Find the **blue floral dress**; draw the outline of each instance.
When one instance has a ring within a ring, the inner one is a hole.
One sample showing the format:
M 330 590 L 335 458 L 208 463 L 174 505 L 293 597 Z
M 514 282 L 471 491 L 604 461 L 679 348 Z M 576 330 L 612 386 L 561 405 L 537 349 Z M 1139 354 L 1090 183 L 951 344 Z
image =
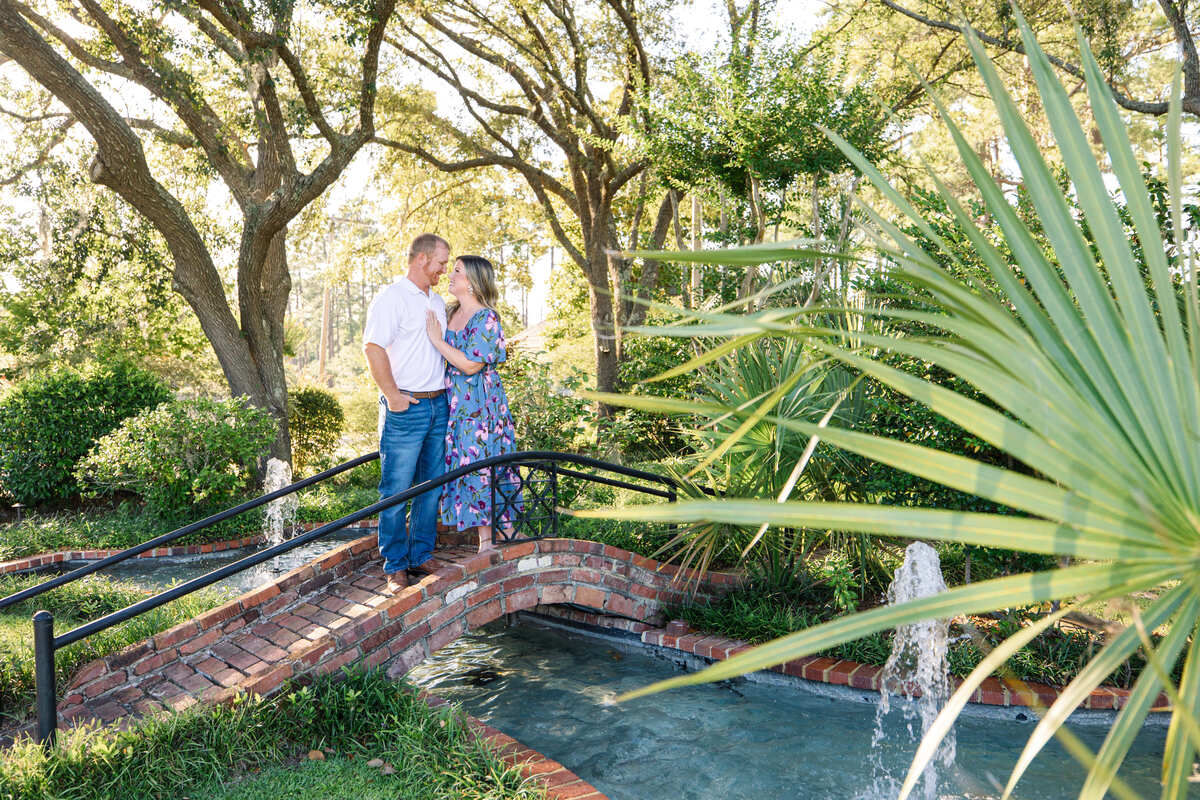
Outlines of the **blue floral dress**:
M 481 308 L 459 332 L 447 328 L 444 341 L 463 352 L 470 360 L 484 363 L 484 368 L 469 376 L 447 362 L 445 382 L 448 394 L 449 414 L 445 446 L 445 464 L 447 471 L 487 457 L 515 451 L 515 430 L 507 399 L 496 366 L 506 360 L 506 348 L 498 313 L 491 308 Z M 444 488 L 441 500 L 441 521 L 459 531 L 480 525 L 491 526 L 491 501 L 490 470 L 484 469 L 450 482 Z M 506 494 L 513 494 L 512 487 L 517 479 L 512 470 L 498 470 Z M 510 522 L 521 507 L 519 494 L 501 516 L 501 522 Z

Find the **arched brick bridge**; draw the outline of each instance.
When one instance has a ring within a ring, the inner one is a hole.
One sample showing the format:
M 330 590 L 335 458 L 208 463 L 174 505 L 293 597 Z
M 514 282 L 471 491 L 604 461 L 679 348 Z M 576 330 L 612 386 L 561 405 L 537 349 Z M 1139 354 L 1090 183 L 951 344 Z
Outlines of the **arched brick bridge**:
M 99 720 L 105 722 L 167 709 L 179 710 L 201 702 L 220 702 L 245 689 L 266 695 L 293 677 L 331 672 L 350 664 L 386 666 L 389 676 L 400 677 L 430 654 L 466 633 L 509 612 L 570 603 L 610 617 L 609 623 L 637 632 L 659 622 L 662 604 L 681 601 L 684 585 L 675 579 L 678 569 L 610 546 L 581 540 L 549 539 L 519 543 L 483 555 L 461 546 L 439 549 L 434 555 L 442 567 L 393 598 L 380 592 L 384 581 L 374 534 L 340 547 L 278 580 L 131 647 L 82 667 L 72 679 L 58 708 L 63 721 Z M 719 594 L 737 579 L 713 572 L 695 587 L 699 596 Z

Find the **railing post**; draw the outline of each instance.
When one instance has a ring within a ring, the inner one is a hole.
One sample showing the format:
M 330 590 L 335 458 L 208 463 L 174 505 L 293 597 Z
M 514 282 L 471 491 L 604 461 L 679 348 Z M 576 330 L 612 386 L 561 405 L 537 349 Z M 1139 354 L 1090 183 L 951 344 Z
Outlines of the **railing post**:
M 55 659 L 55 651 L 53 627 L 53 616 L 49 611 L 39 610 L 33 616 L 35 660 L 36 705 L 37 719 L 37 741 L 47 747 L 54 745 L 57 726 Z
M 493 542 L 498 541 L 500 528 L 499 523 L 503 513 L 497 514 L 496 504 L 497 492 L 496 486 L 497 482 L 497 474 L 496 465 L 492 464 L 489 468 L 490 518 Z
M 552 520 L 552 537 L 556 539 L 559 535 L 559 505 L 558 484 L 557 461 L 552 460 L 548 462 L 551 487 L 552 509 L 553 507 Z

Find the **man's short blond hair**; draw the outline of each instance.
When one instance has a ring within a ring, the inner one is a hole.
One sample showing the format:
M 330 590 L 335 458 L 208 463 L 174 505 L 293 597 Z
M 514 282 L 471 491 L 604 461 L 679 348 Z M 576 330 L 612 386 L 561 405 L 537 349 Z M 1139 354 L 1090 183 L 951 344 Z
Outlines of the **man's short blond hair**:
M 431 233 L 423 233 L 414 238 L 410 246 L 407 258 L 411 261 L 418 255 L 422 254 L 432 257 L 439 246 L 444 247 L 449 251 L 449 243 L 439 235 Z

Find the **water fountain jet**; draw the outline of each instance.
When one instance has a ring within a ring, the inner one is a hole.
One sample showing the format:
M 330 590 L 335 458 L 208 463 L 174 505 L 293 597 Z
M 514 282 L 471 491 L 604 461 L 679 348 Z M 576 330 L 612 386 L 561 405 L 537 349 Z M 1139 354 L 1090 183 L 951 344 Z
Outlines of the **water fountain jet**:
M 898 627 L 894 636 L 891 653 L 881 674 L 880 690 L 881 695 L 872 742 L 872 762 L 874 777 L 873 797 L 894 797 L 901 783 L 884 766 L 892 760 L 883 755 L 888 748 L 888 718 L 893 713 L 891 697 L 894 693 L 905 699 L 897 708 L 911 741 L 907 742 L 892 741 L 893 747 L 915 746 L 933 723 L 951 693 L 947 655 L 948 639 L 948 620 L 923 620 Z M 904 562 L 897 570 L 887 593 L 887 604 L 895 605 L 938 594 L 947 590 L 940 568 L 940 561 L 935 550 L 923 542 L 915 541 L 906 548 Z M 952 729 L 942 742 L 922 777 L 922 790 L 925 800 L 933 800 L 937 797 L 938 767 L 950 767 L 955 761 L 955 737 Z
M 264 532 L 270 545 L 281 543 L 285 538 L 285 531 L 289 531 L 296 517 L 298 506 L 298 497 L 294 493 L 267 503 L 264 521 Z M 289 485 L 292 481 L 292 469 L 288 462 L 272 457 L 267 462 L 263 489 L 265 493 L 270 493 Z

